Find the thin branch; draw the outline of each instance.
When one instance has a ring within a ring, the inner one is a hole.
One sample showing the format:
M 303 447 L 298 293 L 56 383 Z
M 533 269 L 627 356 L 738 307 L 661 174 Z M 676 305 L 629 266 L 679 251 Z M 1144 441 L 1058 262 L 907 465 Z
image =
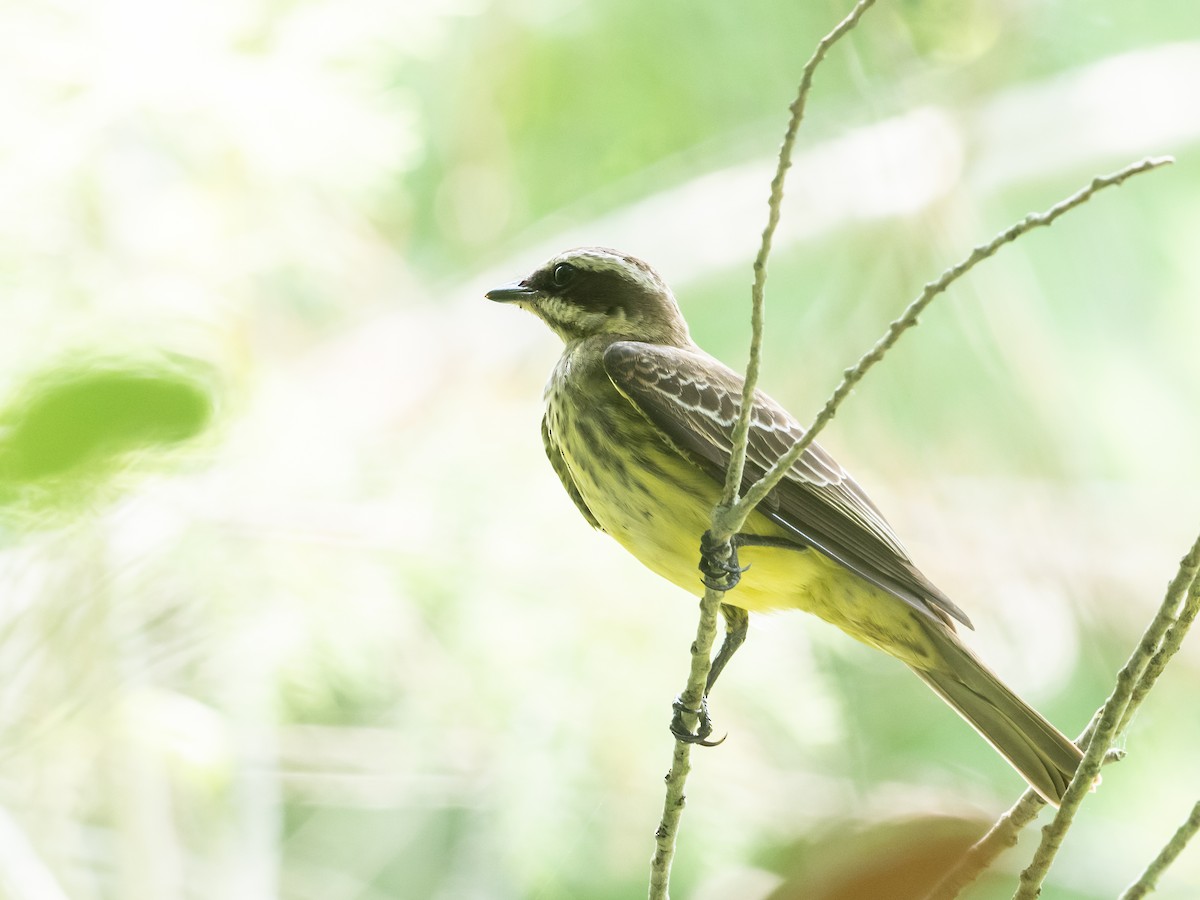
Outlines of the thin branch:
M 1137 707 L 1145 698 L 1162 668 L 1177 649 L 1200 608 L 1200 537 L 1198 537 L 1169 584 L 1158 616 L 1144 635 L 1137 651 L 1153 653 L 1136 683 L 1114 734 L 1114 738 L 1124 731 Z M 952 900 L 981 874 L 1005 850 L 1015 846 L 1020 831 L 1033 820 L 1046 803 L 1030 789 L 973 845 L 927 896 L 924 900 Z M 1106 702 L 1094 715 L 1090 723 L 1075 741 L 1078 746 L 1088 747 L 1110 704 Z M 1177 608 L 1184 593 L 1187 597 L 1178 619 L 1173 619 L 1173 610 Z M 1155 635 L 1166 622 L 1165 634 L 1156 645 Z M 1104 755 L 1104 763 L 1114 759 L 1111 750 Z
M 922 900 L 953 900 L 1005 851 L 1016 845 L 1020 831 L 1036 818 L 1046 804 L 1045 799 L 1029 788 L 1007 812 L 1003 814 L 981 838 L 967 850 L 961 858 Z M 1082 733 L 1073 742 L 1078 746 L 1085 747 L 1100 719 L 1099 709 Z M 1104 759 L 1105 764 L 1121 760 L 1125 754 L 1111 749 Z
M 669 898 L 669 882 L 679 824 L 685 804 L 684 786 L 690 770 L 690 744 L 677 740 L 675 744 L 672 765 L 665 779 L 666 789 L 663 814 L 655 834 L 656 849 L 651 861 L 651 874 L 648 897 L 652 900 Z
M 744 515 L 734 523 L 727 519 L 728 508 L 736 502 L 743 475 L 755 387 L 760 369 L 766 266 L 774 234 L 780 218 L 786 172 L 790 166 L 796 136 L 803 117 L 815 70 L 834 43 L 855 26 L 876 0 L 859 0 L 851 12 L 832 31 L 819 41 L 812 56 L 805 65 L 781 148 L 768 202 L 768 220 L 754 265 L 751 322 L 752 337 L 741 410 L 732 435 L 733 448 L 721 499 L 712 512 L 712 533 L 723 545 L 719 551 L 728 559 L 732 552 L 729 540 L 744 520 Z M 655 834 L 656 849 L 652 858 L 649 891 L 649 900 L 668 900 L 670 873 L 685 799 L 684 788 L 690 768 L 691 744 L 676 740 L 672 765 L 667 775 L 663 814 Z M 701 602 L 696 638 L 691 647 L 691 666 L 687 683 L 679 698 L 683 724 L 691 731 L 698 726 L 697 717 L 687 711 L 700 708 L 711 663 L 711 652 L 716 633 L 718 612 L 725 592 L 708 587 Z
M 755 387 L 759 376 L 764 313 L 764 295 L 768 260 L 775 231 L 780 220 L 785 178 L 790 165 L 796 136 L 804 114 L 815 71 L 831 47 L 845 34 L 854 28 L 875 0 L 859 0 L 853 10 L 828 34 L 818 42 L 813 54 L 804 67 L 796 98 L 790 106 L 791 115 L 780 150 L 776 171 L 771 183 L 768 205 L 768 220 L 762 234 L 760 247 L 753 266 L 754 280 L 752 287 L 751 345 L 743 392 L 741 409 L 732 434 L 733 450 L 727 472 L 721 504 L 724 509 L 732 506 L 738 497 L 743 475 Z M 715 513 L 713 518 L 714 534 L 720 538 L 728 537 L 741 526 L 740 520 L 735 528 L 723 529 L 722 514 Z
M 967 258 L 932 281 L 869 352 L 850 369 L 801 440 L 740 498 L 736 500 L 743 475 L 748 433 L 761 354 L 766 263 L 780 214 L 784 179 L 814 71 L 832 44 L 852 28 L 875 0 L 860 0 L 853 11 L 821 41 L 805 69 L 781 150 L 769 202 L 769 217 L 755 265 L 755 281 L 752 290 L 752 342 L 741 410 L 733 434 L 734 445 L 721 502 L 712 511 L 713 536 L 724 543 L 726 557 L 731 554 L 729 538 L 741 528 L 751 511 L 764 499 L 815 438 L 863 376 L 917 320 L 921 312 L 941 293 L 978 263 L 994 254 L 1005 244 L 1038 227 L 1047 226 L 1103 188 L 1119 184 L 1131 176 L 1172 162 L 1169 158 L 1145 159 L 1108 176 L 1094 178 L 1091 184 L 1045 212 L 1032 214 L 973 251 Z M 651 862 L 650 900 L 665 900 L 669 895 L 669 878 L 685 796 L 684 787 L 690 767 L 690 745 L 677 740 L 667 786 L 663 815 L 656 833 L 656 850 Z M 687 686 L 679 698 L 686 709 L 697 709 L 703 697 L 723 591 L 708 588 L 700 605 L 700 616 Z M 684 711 L 684 723 L 694 729 L 696 718 Z M 1106 753 L 1101 752 L 1097 770 Z
M 674 746 L 672 764 L 665 778 L 666 787 L 663 811 L 659 825 L 655 832 L 655 851 L 651 861 L 651 872 L 648 896 L 650 900 L 668 900 L 670 873 L 677 840 L 679 824 L 685 804 L 685 784 L 691 769 L 690 758 L 692 744 L 677 739 Z M 698 717 L 686 711 L 699 708 L 703 698 L 708 673 L 711 666 L 711 652 L 717 629 L 717 616 L 724 593 L 708 588 L 700 604 L 700 614 L 696 637 L 690 648 L 691 664 L 687 684 L 678 701 L 684 726 L 692 732 L 698 727 Z
M 1172 837 L 1135 883 L 1122 893 L 1119 900 L 1139 900 L 1153 891 L 1159 878 L 1184 849 L 1188 843 L 1200 830 L 1200 801 L 1193 808 L 1189 817 L 1177 830 Z
M 1194 579 L 1187 591 L 1187 596 L 1176 620 L 1169 627 L 1160 646 L 1150 661 L 1135 687 L 1118 729 L 1118 734 L 1123 732 L 1170 659 L 1177 651 L 1200 610 L 1200 581 Z
M 985 870 L 991 865 L 1000 854 L 1016 845 L 1020 831 L 1034 819 L 1045 805 L 1045 801 L 1030 788 L 1020 798 L 1015 804 L 994 823 L 987 833 L 968 849 L 964 855 L 927 896 L 924 900 L 953 900 Z
M 979 263 L 995 254 L 1001 247 L 1033 229 L 1051 224 L 1062 215 L 1087 201 L 1100 190 L 1120 184 L 1130 177 L 1174 162 L 1171 157 L 1145 158 L 1109 175 L 1094 178 L 1090 184 L 1042 213 L 1032 213 L 999 234 L 986 244 L 978 246 L 964 260 L 947 270 L 936 280 L 926 285 L 924 289 L 872 348 L 851 368 L 845 371 L 844 377 L 803 437 L 758 480 L 729 511 L 728 522 L 737 524 L 731 530 L 736 531 L 755 507 L 765 499 L 833 417 L 841 404 L 870 368 L 880 360 L 906 330 L 916 325 L 919 316 L 937 296 Z
M 1033 859 L 1023 872 L 1013 900 L 1036 900 L 1041 891 L 1041 885 L 1085 796 L 1092 788 L 1101 766 L 1122 724 L 1128 721 L 1132 699 L 1137 685 L 1144 676 L 1152 659 L 1162 648 L 1165 637 L 1171 627 L 1180 625 L 1176 615 L 1200 573 L 1200 537 L 1197 537 L 1171 582 L 1157 613 L 1129 658 L 1118 674 L 1114 690 L 1104 705 L 1083 757 L 1054 818 L 1042 831 L 1042 837 Z

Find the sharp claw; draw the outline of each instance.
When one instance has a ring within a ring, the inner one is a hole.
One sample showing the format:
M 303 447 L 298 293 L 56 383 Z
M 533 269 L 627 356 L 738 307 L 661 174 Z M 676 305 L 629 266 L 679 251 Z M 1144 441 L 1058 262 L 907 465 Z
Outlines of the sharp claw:
M 723 735 L 721 738 L 714 740 L 701 739 L 698 735 L 690 735 L 684 736 L 676 735 L 676 738 L 683 741 L 697 746 L 706 747 L 715 747 L 724 743 L 728 735 Z
M 708 588 L 719 591 L 728 591 L 738 584 L 742 574 L 751 567 L 741 567 L 738 562 L 736 542 L 731 542 L 731 554 L 728 559 L 722 559 L 715 556 L 717 545 L 710 532 L 706 531 L 702 537 L 700 546 L 701 556 L 698 568 L 702 573 L 702 583 Z
M 670 730 L 673 736 L 678 740 L 682 742 L 705 747 L 712 747 L 720 745 L 727 739 L 728 735 L 724 735 L 719 739 L 711 741 L 707 739 L 712 732 L 712 723 L 707 708 L 707 699 L 702 699 L 700 709 L 695 709 L 685 706 L 679 697 L 671 704 L 675 712 L 671 721 Z M 698 726 L 695 734 L 687 729 L 683 722 L 682 716 L 684 712 L 696 716 L 698 720 Z

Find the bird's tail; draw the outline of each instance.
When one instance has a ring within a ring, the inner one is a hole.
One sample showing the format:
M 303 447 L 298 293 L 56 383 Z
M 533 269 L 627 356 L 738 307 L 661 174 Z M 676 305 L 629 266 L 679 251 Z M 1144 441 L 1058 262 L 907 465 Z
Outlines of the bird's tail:
M 1075 744 L 1009 689 L 950 632 L 939 624 L 930 623 L 925 626 L 942 659 L 939 667 L 927 670 L 913 668 L 917 674 L 989 742 L 1046 801 L 1057 807 L 1082 757 L 1082 753 Z

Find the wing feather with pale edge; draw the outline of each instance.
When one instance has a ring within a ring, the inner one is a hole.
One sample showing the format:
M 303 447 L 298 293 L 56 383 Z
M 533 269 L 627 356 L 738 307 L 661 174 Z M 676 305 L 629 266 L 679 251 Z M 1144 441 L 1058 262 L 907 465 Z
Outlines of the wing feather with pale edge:
M 969 618 L 915 567 L 885 519 L 854 480 L 817 444 L 811 445 L 759 507 L 759 511 L 835 561 L 921 611 L 949 624 L 950 617 L 972 628 Z M 613 343 L 604 354 L 604 368 L 617 389 L 686 456 L 722 485 L 731 451 L 731 433 L 740 407 L 744 378 L 701 351 L 628 341 Z M 803 436 L 804 430 L 785 410 L 760 391 L 756 393 L 742 490 L 750 485 Z

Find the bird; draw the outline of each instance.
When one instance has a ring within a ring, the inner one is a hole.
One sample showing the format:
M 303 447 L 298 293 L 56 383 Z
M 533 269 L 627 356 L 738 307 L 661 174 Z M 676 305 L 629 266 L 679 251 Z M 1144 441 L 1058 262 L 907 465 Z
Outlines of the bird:
M 604 247 L 581 247 L 558 254 L 521 279 L 487 291 L 485 298 L 531 311 L 562 339 L 564 347 L 545 387 L 541 433 L 548 460 L 577 509 L 592 527 L 608 534 L 649 569 L 692 594 L 703 595 L 706 582 L 718 587 L 724 574 L 740 580 L 722 599 L 726 636 L 709 676 L 706 693 L 747 634 L 748 614 L 795 608 L 808 612 L 905 664 L 984 738 L 1048 804 L 1058 805 L 1083 755 L 1076 745 L 1002 682 L 961 640 L 957 626 L 973 628 L 969 617 L 916 567 L 888 522 L 858 483 L 820 446 L 813 442 L 748 518 L 732 542 L 737 558 L 726 563 L 697 551 L 720 495 L 732 449 L 732 432 L 742 404 L 744 378 L 696 345 L 672 290 L 653 267 L 632 255 Z M 803 437 L 805 429 L 765 392 L 755 391 L 751 416 L 743 491 Z M 701 710 L 701 733 L 683 734 L 677 707 L 676 736 L 708 744 L 707 708 Z

